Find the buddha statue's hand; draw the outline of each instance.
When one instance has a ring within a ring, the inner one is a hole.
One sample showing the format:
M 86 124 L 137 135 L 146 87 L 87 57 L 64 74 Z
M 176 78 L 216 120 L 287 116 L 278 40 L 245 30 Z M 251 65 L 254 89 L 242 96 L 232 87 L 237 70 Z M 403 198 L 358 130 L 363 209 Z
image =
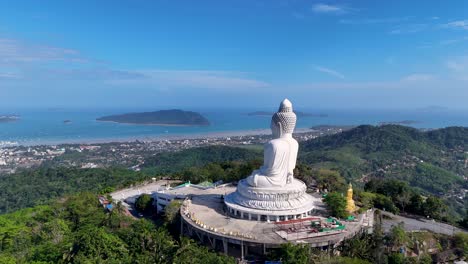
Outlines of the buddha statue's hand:
M 292 183 L 293 179 L 293 173 L 288 173 L 286 183 L 288 184 Z
M 263 177 L 265 176 L 261 176 L 261 170 L 257 169 L 256 171 L 255 169 L 249 177 L 247 177 L 247 182 L 250 186 L 255 187 L 259 186 L 258 185 L 258 177 Z
M 252 173 L 251 175 L 246 178 L 246 180 L 248 184 L 249 185 L 253 187 L 256 187 L 257 183 L 256 185 L 256 180 L 255 178 L 256 174 Z

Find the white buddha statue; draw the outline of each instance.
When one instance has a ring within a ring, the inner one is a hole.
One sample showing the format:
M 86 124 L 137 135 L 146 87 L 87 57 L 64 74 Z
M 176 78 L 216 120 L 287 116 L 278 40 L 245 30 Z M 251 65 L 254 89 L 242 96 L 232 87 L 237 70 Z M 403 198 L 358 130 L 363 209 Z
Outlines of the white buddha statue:
M 283 187 L 293 181 L 293 171 L 296 165 L 296 162 L 298 150 L 298 143 L 292 136 L 296 123 L 296 116 L 292 108 L 292 104 L 287 98 L 281 102 L 278 112 L 272 116 L 271 127 L 273 139 L 266 143 L 264 147 L 264 161 L 263 166 L 259 169 L 254 171 L 246 180 L 249 186 L 262 188 L 265 187 Z

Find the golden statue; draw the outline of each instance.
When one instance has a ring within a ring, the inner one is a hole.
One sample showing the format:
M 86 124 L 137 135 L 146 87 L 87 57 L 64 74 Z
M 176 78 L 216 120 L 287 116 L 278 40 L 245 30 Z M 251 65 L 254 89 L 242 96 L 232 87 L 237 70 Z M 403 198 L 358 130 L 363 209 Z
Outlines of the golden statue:
M 349 213 L 353 213 L 356 209 L 356 207 L 353 198 L 353 192 L 352 185 L 353 184 L 349 183 L 349 187 L 347 193 L 347 200 L 346 211 Z

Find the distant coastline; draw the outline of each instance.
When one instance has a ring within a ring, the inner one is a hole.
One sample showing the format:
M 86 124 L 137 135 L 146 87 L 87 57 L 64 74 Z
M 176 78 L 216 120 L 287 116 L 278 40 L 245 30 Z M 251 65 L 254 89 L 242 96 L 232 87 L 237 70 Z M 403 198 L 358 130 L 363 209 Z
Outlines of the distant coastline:
M 12 146 L 29 146 L 52 145 L 66 145 L 85 144 L 83 145 L 92 144 L 119 143 L 138 141 L 149 141 L 178 140 L 206 139 L 245 136 L 271 135 L 271 129 L 248 129 L 246 130 L 237 130 L 229 131 L 211 132 L 192 134 L 164 134 L 152 136 L 139 136 L 117 137 L 91 138 L 70 139 L 64 140 L 36 140 L 31 142 L 21 141 L 14 141 L 8 142 Z M 307 128 L 297 128 L 294 133 L 296 134 L 314 132 L 314 130 Z
M 304 112 L 298 111 L 294 111 L 298 117 L 326 117 L 329 115 L 325 114 L 315 114 Z M 252 112 L 246 113 L 246 115 L 251 116 L 267 116 L 271 117 L 274 113 L 273 112 L 263 111 L 256 111 Z
M 19 120 L 21 118 L 17 115 L 0 115 L 0 123 L 14 122 Z

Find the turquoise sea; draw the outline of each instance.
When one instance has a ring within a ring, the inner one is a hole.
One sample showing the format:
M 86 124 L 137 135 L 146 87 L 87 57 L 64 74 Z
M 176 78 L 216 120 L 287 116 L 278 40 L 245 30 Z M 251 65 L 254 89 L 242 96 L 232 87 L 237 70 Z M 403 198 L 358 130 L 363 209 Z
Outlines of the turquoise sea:
M 72 110 L 54 109 L 44 110 L 31 109 L 27 110 L 0 110 L 0 114 L 15 114 L 20 115 L 20 120 L 15 122 L 0 123 L 0 142 L 12 141 L 22 145 L 29 145 L 108 141 L 116 140 L 153 139 L 175 136 L 184 136 L 253 130 L 269 128 L 270 116 L 248 116 L 247 113 L 260 109 L 243 110 L 199 109 L 185 109 L 199 112 L 210 120 L 212 126 L 204 127 L 171 127 L 121 124 L 96 121 L 96 118 L 106 115 L 133 112 L 150 111 L 155 109 L 110 109 L 102 110 L 86 109 Z M 326 114 L 326 117 L 311 116 L 298 118 L 298 128 L 307 128 L 318 125 L 344 125 L 377 124 L 381 122 L 393 122 L 407 120 L 418 121 L 410 126 L 421 128 L 438 128 L 450 126 L 468 126 L 468 110 L 440 110 L 435 111 L 423 110 L 374 110 L 298 109 L 304 112 L 316 114 Z M 72 120 L 69 124 L 64 123 L 64 120 Z

